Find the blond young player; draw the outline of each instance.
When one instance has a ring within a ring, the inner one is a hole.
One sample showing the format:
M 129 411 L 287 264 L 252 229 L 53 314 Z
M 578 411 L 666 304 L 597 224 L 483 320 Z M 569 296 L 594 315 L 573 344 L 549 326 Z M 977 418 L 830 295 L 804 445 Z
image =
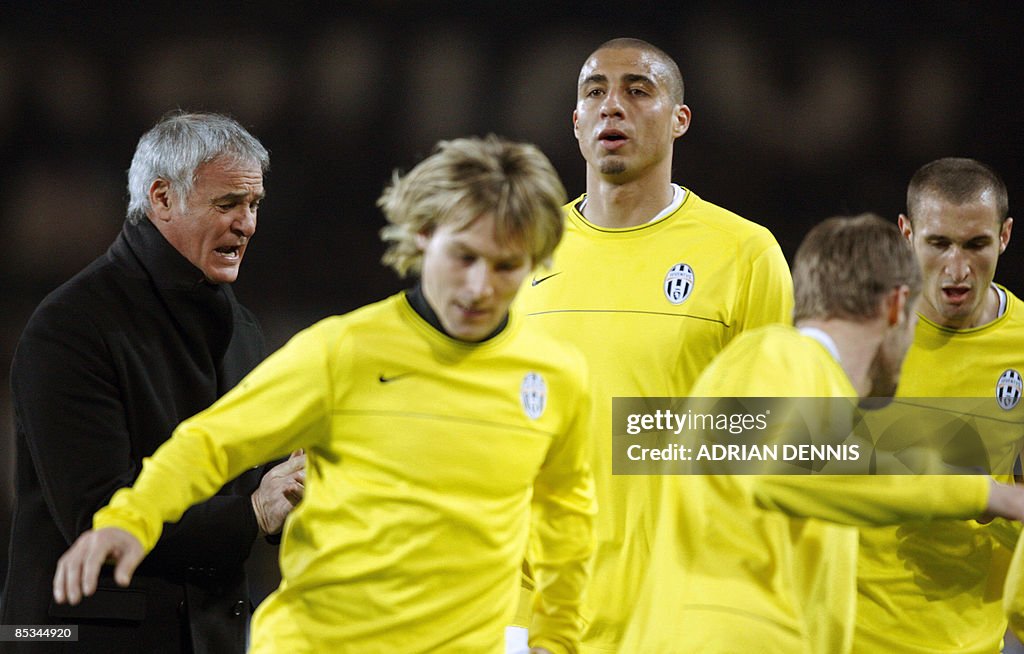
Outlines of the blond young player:
M 997 261 L 1009 242 L 1014 219 L 1009 217 L 1006 187 L 994 170 L 970 158 L 943 158 L 922 166 L 913 176 L 907 190 L 907 213 L 899 217 L 899 227 L 912 246 L 925 276 L 919 323 L 905 365 L 897 396 L 932 406 L 940 415 L 951 398 L 981 398 L 987 411 L 997 414 L 998 420 L 970 420 L 986 466 L 998 478 L 1009 481 L 1024 438 L 1024 407 L 1020 403 L 1024 353 L 1024 309 L 1015 294 L 993 282 Z M 854 650 L 858 652 L 999 652 L 1006 625 L 1001 603 L 1003 585 L 1016 531 L 997 520 L 990 524 L 942 521 L 926 525 L 861 530 L 858 563 L 858 619 Z M 962 414 L 950 414 L 947 420 L 967 425 Z M 873 434 L 883 433 L 885 424 L 873 426 Z
M 746 329 L 789 319 L 793 300 L 789 270 L 779 246 L 768 230 L 706 201 L 671 181 L 673 143 L 689 129 L 691 111 L 683 101 L 683 82 L 677 64 L 660 49 L 637 39 L 616 39 L 602 45 L 588 57 L 580 72 L 573 126 L 587 169 L 587 192 L 565 207 L 567 233 L 548 270 L 538 270 L 521 294 L 519 308 L 529 322 L 579 346 L 587 357 L 596 410 L 590 427 L 599 510 L 592 582 L 583 610 L 586 623 L 583 652 L 618 652 L 627 620 L 637 603 L 640 584 L 649 560 L 650 544 L 663 513 L 659 504 L 661 479 L 655 476 L 612 476 L 611 405 L 614 396 L 686 396 L 699 373 L 726 344 Z
M 448 140 L 404 177 L 396 177 L 379 202 L 390 224 L 382 234 L 392 244 L 384 259 L 400 273 L 419 271 L 421 283 L 414 289 L 342 316 L 329 318 L 300 333 L 211 408 L 182 423 L 167 444 L 148 460 L 134 487 L 120 491 L 60 561 L 54 580 L 54 600 L 74 604 L 94 590 L 99 569 L 107 558 L 116 563 L 115 578 L 124 586 L 167 522 L 251 465 L 300 447 L 308 454 L 305 497 L 286 525 L 281 551 L 282 584 L 256 611 L 251 652 L 500 652 L 518 597 L 520 567 L 532 519 L 537 596 L 532 627 L 534 652 L 576 653 L 580 630 L 579 605 L 592 545 L 593 490 L 587 449 L 590 401 L 585 362 L 576 349 L 551 339 L 509 311 L 510 302 L 536 262 L 548 257 L 561 236 L 564 191 L 550 163 L 535 147 L 490 138 Z
M 811 516 L 852 524 L 884 524 L 916 519 L 979 517 L 984 512 L 1015 517 L 1024 516 L 1024 494 L 981 476 L 928 477 L 804 476 L 691 476 L 667 479 L 664 517 L 646 584 L 622 651 L 671 653 L 743 651 L 838 654 L 849 650 L 854 632 L 856 529 L 801 518 Z M 796 327 L 773 324 L 739 336 L 706 368 L 691 391 L 698 397 L 790 397 L 806 403 L 818 398 L 892 397 L 915 322 L 913 310 L 922 283 L 913 255 L 896 226 L 872 215 L 827 220 L 810 231 L 797 253 L 793 269 Z M 820 403 L 819 420 L 835 420 L 837 403 Z M 793 517 L 755 507 L 755 498 L 762 507 L 779 509 Z M 827 430 L 823 423 L 809 428 L 817 434 Z M 773 411 L 786 411 L 787 404 L 780 401 Z M 695 544 L 689 534 L 702 535 Z

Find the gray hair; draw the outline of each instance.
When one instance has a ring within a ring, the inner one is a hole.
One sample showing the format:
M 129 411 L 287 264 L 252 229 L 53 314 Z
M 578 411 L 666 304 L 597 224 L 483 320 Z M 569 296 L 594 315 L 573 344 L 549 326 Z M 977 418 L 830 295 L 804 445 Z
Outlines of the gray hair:
M 127 220 L 134 225 L 145 217 L 149 208 L 149 191 L 154 181 L 161 179 L 168 181 L 177 201 L 184 203 L 194 187 L 196 170 L 203 164 L 225 156 L 234 162 L 258 163 L 264 173 L 269 167 L 269 154 L 265 147 L 234 119 L 220 114 L 174 111 L 166 115 L 139 139 L 128 173 L 128 199 Z

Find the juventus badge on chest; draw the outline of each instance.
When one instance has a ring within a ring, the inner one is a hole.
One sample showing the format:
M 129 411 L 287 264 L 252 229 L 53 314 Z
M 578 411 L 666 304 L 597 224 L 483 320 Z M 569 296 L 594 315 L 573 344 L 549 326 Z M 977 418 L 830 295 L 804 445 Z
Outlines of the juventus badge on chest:
M 1008 369 L 1001 374 L 997 383 L 996 390 L 996 397 L 1000 407 L 1005 410 L 1010 410 L 1017 406 L 1021 398 L 1022 392 L 1022 377 L 1020 373 L 1013 369 Z
M 677 263 L 670 269 L 665 278 L 663 286 L 665 295 L 669 302 L 675 305 L 682 304 L 692 293 L 694 286 L 694 271 L 688 264 L 682 263 Z
M 521 402 L 526 415 L 531 419 L 536 420 L 543 414 L 546 404 L 546 384 L 542 376 L 535 372 L 530 372 L 524 376 L 521 386 Z

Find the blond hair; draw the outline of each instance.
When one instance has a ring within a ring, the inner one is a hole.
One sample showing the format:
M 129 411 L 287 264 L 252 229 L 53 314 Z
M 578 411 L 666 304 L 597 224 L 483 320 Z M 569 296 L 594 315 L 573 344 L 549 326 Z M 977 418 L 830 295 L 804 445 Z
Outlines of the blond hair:
M 389 224 L 381 232 L 381 237 L 389 246 L 381 260 L 402 276 L 420 271 L 423 256 L 416 242 L 416 234 L 429 234 L 439 225 L 452 223 L 456 230 L 461 230 L 483 215 L 493 216 L 497 240 L 503 245 L 516 244 L 524 247 L 535 265 L 550 256 L 562 237 L 564 219 L 562 209 L 567 200 L 564 188 L 552 164 L 538 148 L 529 144 L 512 142 L 490 135 L 484 138 L 463 138 L 439 142 L 433 153 L 403 176 L 397 170 L 377 202 Z

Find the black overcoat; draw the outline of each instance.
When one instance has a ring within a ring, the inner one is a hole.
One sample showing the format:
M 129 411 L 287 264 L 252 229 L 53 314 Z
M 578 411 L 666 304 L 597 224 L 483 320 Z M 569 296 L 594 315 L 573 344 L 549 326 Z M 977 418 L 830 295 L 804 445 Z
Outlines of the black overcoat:
M 80 641 L 69 647 L 38 644 L 25 651 L 243 653 L 250 608 L 243 564 L 258 533 L 250 498 L 261 477 L 257 469 L 244 474 L 209 500 L 188 510 L 178 523 L 166 525 L 160 542 L 140 567 L 129 589 L 119 589 L 106 572 L 96 595 L 76 607 L 52 605 L 52 580 L 58 558 L 81 533 L 91 527 L 92 514 L 106 504 L 116 490 L 132 483 L 141 470 L 141 461 L 166 440 L 178 423 L 205 408 L 234 385 L 266 355 L 263 334 L 251 313 L 237 302 L 229 285 L 206 283 L 201 272 L 171 246 L 149 220 L 127 224 L 105 254 L 45 298 L 30 319 L 18 343 L 10 373 L 17 443 L 16 502 L 0 625 L 78 624 Z M 16 646 L 0 642 L 7 652 Z

